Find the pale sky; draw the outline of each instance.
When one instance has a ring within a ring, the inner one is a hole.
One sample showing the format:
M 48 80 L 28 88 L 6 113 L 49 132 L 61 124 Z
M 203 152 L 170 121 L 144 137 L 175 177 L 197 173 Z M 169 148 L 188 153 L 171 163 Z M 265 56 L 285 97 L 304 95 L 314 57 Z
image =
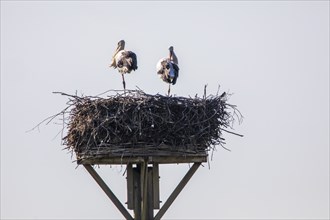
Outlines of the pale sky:
M 157 77 L 155 66 L 158 60 L 167 55 L 169 46 L 173 45 L 180 62 L 180 76 L 176 85 L 172 87 L 172 93 L 181 96 L 202 95 L 204 84 L 208 84 L 208 93 L 217 93 L 218 84 L 225 91 L 233 94 L 228 102 L 237 105 L 244 116 L 243 124 L 234 124 L 235 132 L 245 134 L 243 138 L 224 133 L 229 151 L 218 146 L 209 167 L 207 163 L 199 169 L 165 215 L 164 219 L 329 219 L 329 1 L 182 1 L 178 2 L 170 1 L 69 1 L 1 1 L 1 219 L 122 219 L 124 218 L 82 166 L 77 167 L 70 155 L 61 144 L 60 136 L 55 136 L 61 129 L 60 121 L 41 126 L 39 131 L 25 132 L 45 118 L 62 110 L 66 105 L 67 98 L 51 93 L 57 91 L 75 94 L 95 95 L 110 89 L 122 89 L 121 78 L 117 71 L 109 68 L 111 56 L 119 40 L 125 39 L 127 49 L 134 51 L 138 57 L 138 70 L 125 78 L 128 89 L 139 87 L 149 94 L 166 93 L 168 86 Z M 162 165 L 160 169 L 161 199 L 163 203 L 189 168 L 188 164 L 175 165 Z M 126 203 L 126 181 L 123 171 L 125 167 L 116 166 L 96 168 L 121 201 Z

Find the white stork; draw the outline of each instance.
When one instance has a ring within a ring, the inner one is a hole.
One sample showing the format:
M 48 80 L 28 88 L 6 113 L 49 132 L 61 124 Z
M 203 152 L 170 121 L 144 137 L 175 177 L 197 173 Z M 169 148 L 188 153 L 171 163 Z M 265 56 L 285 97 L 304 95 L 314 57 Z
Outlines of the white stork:
M 169 96 L 170 92 L 170 84 L 175 85 L 179 74 L 178 59 L 174 52 L 173 47 L 172 45 L 170 48 L 169 46 L 169 56 L 167 59 L 166 57 L 159 60 L 156 67 L 157 69 L 157 73 L 163 81 L 169 83 L 168 94 Z
M 124 77 L 124 74 L 129 73 L 133 70 L 135 71 L 138 67 L 137 66 L 137 58 L 135 53 L 131 51 L 124 50 L 125 46 L 125 42 L 126 41 L 123 40 L 119 41 L 111 62 L 110 67 L 117 68 L 118 68 L 119 73 L 121 73 L 122 77 L 124 90 L 126 89 L 126 85 Z

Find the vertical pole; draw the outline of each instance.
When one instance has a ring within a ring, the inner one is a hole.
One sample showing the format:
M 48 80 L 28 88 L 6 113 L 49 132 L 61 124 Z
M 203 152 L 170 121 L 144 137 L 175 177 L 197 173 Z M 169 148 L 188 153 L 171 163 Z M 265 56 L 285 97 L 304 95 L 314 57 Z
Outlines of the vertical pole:
M 142 199 L 142 220 L 148 220 L 148 215 L 147 217 L 148 209 L 148 198 L 147 194 L 148 188 L 147 189 L 148 185 L 148 164 L 147 160 L 145 160 L 142 165 L 141 184 L 143 188 L 142 190 L 143 194 Z
M 160 207 L 160 201 L 159 184 L 159 165 L 158 163 L 154 163 L 153 165 L 152 174 L 152 180 L 153 198 L 153 209 L 159 209 Z
M 137 163 L 136 168 L 133 169 L 133 175 L 134 193 L 134 219 L 137 220 L 141 220 L 141 165 Z
M 153 185 L 153 167 L 149 167 L 148 170 L 147 188 L 147 203 L 146 203 L 148 207 L 147 213 L 146 215 L 148 220 L 149 220 L 153 219 L 154 215 L 154 203 L 153 199 L 154 195 L 153 190 L 154 192 Z
M 127 205 L 128 209 L 133 210 L 134 208 L 134 185 L 133 168 L 131 163 L 128 163 L 127 166 L 127 178 L 126 176 L 127 182 Z

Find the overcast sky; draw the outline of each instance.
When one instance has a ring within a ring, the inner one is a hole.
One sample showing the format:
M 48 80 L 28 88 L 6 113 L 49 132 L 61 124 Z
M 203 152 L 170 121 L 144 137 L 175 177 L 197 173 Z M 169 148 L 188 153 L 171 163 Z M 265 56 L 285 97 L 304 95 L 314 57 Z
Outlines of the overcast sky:
M 125 78 L 127 87 L 132 90 L 138 86 L 149 94 L 166 93 L 168 86 L 157 77 L 155 66 L 158 60 L 168 54 L 168 47 L 173 45 L 180 62 L 180 76 L 176 85 L 172 87 L 172 93 L 181 96 L 202 94 L 204 85 L 208 83 L 208 93 L 216 93 L 219 84 L 222 91 L 232 93 L 229 103 L 236 104 L 245 117 L 242 125 L 234 124 L 235 131 L 244 135 L 244 139 L 225 133 L 227 151 L 218 146 L 212 161 L 199 169 L 165 215 L 165 219 L 290 219 L 294 218 L 317 219 L 329 219 L 329 1 L 211 1 L 207 2 L 191 1 L 134 2 L 130 1 L 33 1 L 1 1 L 1 219 L 122 219 L 123 217 L 82 166 L 77 167 L 70 155 L 61 144 L 60 136 L 55 135 L 62 129 L 57 121 L 32 132 L 26 132 L 43 119 L 62 110 L 65 106 L 67 99 L 51 92 L 58 91 L 74 94 L 96 95 L 110 89 L 122 89 L 121 75 L 108 67 L 118 40 L 125 39 L 127 49 L 134 51 L 138 57 L 138 70 Z M 189 168 L 187 164 L 175 165 L 162 165 L 160 169 L 161 199 L 163 203 Z M 110 166 L 97 169 L 121 201 L 126 202 L 126 181 L 123 175 L 124 167 Z

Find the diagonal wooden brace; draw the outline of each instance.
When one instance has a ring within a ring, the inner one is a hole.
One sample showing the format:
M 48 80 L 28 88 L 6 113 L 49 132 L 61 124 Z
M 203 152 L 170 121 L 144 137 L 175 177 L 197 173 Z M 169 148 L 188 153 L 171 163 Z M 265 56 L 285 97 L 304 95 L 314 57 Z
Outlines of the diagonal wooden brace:
M 195 162 L 194 164 L 189 170 L 183 178 L 178 185 L 174 190 L 167 200 L 158 212 L 154 218 L 154 220 L 160 220 L 165 213 L 171 205 L 182 190 L 197 170 L 201 164 L 200 162 Z
M 83 166 L 85 167 L 85 168 L 98 184 L 107 195 L 114 204 L 124 216 L 127 220 L 134 220 L 132 216 L 130 214 L 122 204 L 119 200 L 110 189 L 107 185 L 97 173 L 91 165 L 84 164 Z

